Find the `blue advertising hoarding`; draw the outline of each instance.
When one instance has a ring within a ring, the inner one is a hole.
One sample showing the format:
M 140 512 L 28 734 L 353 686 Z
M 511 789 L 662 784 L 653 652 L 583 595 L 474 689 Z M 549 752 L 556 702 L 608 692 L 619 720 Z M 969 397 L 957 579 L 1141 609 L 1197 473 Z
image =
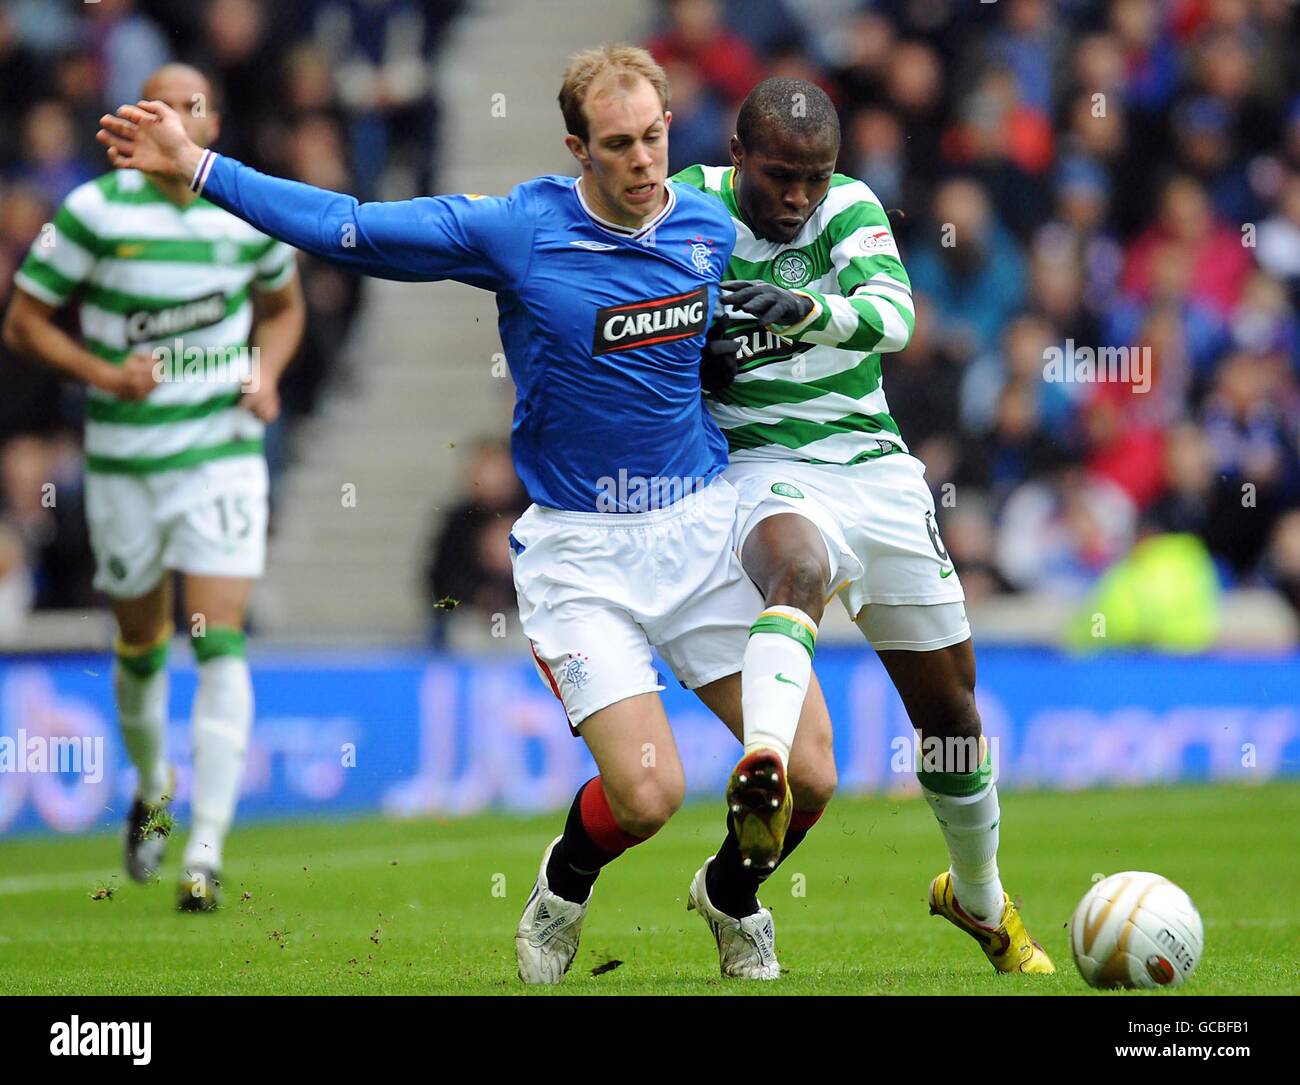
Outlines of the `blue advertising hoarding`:
M 594 769 L 582 742 L 572 738 L 559 705 L 526 659 L 395 652 L 253 655 L 257 711 L 239 813 L 241 819 L 382 811 L 394 815 L 463 815 L 486 809 L 537 811 L 561 808 Z M 978 700 L 1003 787 L 1064 789 L 1213 780 L 1253 782 L 1300 774 L 1300 658 L 1107 656 L 1082 661 L 1043 650 L 991 648 L 979 652 Z M 80 656 L 0 658 L 0 833 L 116 827 L 135 784 L 114 722 L 109 658 Z M 868 652 L 838 646 L 818 649 L 817 666 L 835 726 L 841 793 L 907 794 L 915 790 L 911 726 L 878 661 Z M 732 736 L 697 700 L 674 684 L 663 692 L 691 794 L 718 796 L 739 750 Z M 185 652 L 177 651 L 171 685 L 170 755 L 178 767 L 177 799 L 183 816 L 189 792 L 189 707 L 196 677 Z M 56 772 L 59 738 L 74 739 L 85 759 Z

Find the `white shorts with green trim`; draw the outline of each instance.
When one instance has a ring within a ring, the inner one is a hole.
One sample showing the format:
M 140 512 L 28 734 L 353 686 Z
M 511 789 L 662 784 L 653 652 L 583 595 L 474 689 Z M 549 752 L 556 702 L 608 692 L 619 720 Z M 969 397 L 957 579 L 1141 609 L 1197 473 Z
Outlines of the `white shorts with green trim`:
M 743 460 L 732 463 L 723 476 L 739 491 L 737 546 L 741 549 L 756 526 L 771 515 L 793 512 L 803 516 L 819 528 L 829 556 L 832 573 L 827 594 L 838 594 L 849 613 L 877 649 L 910 646 L 910 650 L 931 650 L 964 640 L 970 635 L 963 606 L 949 607 L 941 604 L 964 603 L 964 591 L 938 532 L 933 500 L 924 479 L 925 465 L 908 453 L 896 452 L 857 465 L 845 466 L 770 460 Z M 937 608 L 920 619 L 913 608 Z
M 86 472 L 85 493 L 87 520 L 96 563 L 95 586 L 113 598 L 130 599 L 149 593 L 169 569 L 193 575 L 258 578 L 264 570 L 268 513 L 268 477 L 265 459 L 259 455 L 213 459 L 191 467 L 144 474 Z
M 653 646 L 685 687 L 693 689 L 740 671 L 749 628 L 762 607 L 762 597 L 741 568 L 736 549 L 736 491 L 720 478 L 665 509 L 633 514 L 579 513 L 531 506 L 513 526 L 510 541 L 520 616 L 541 678 L 563 704 L 574 732 L 592 713 L 631 696 L 664 689 L 651 660 Z

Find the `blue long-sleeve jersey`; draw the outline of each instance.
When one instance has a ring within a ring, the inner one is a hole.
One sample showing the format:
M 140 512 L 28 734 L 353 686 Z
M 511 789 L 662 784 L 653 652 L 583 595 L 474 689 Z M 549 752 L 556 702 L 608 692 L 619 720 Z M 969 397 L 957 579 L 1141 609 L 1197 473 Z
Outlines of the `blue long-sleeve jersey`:
M 672 501 L 717 475 L 727 464 L 726 442 L 703 406 L 699 375 L 700 356 L 720 281 L 734 245 L 735 229 L 722 203 L 686 186 L 670 185 L 662 213 L 637 232 L 599 221 L 586 209 L 574 178 L 547 175 L 518 185 L 508 197 L 444 196 L 364 205 L 351 197 L 262 174 L 220 155 L 211 166 L 202 195 L 263 231 L 298 248 L 372 276 L 403 281 L 455 280 L 496 293 L 500 336 L 517 390 L 511 448 L 517 472 L 533 502 L 553 508 L 590 512 L 633 512 Z

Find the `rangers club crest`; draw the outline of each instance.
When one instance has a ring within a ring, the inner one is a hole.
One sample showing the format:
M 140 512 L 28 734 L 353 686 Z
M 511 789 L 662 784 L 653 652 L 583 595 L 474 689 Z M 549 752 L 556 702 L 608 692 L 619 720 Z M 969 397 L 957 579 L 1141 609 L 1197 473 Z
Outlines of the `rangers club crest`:
M 691 260 L 695 268 L 702 274 L 710 273 L 713 252 L 711 239 L 706 239 L 698 235 L 690 243 L 690 250 Z

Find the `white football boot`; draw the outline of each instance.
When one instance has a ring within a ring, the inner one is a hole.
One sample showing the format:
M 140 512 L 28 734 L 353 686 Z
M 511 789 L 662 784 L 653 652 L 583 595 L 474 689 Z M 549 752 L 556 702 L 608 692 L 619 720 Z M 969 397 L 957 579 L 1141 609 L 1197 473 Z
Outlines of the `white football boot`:
M 721 975 L 725 978 L 737 978 L 759 980 L 775 980 L 780 978 L 781 969 L 775 953 L 774 923 L 770 911 L 761 907 L 756 914 L 740 919 L 733 918 L 715 908 L 707 896 L 706 875 L 712 857 L 696 872 L 689 891 L 688 910 L 697 910 L 706 921 L 715 938 L 719 953 Z
M 580 904 L 569 901 L 552 892 L 547 885 L 546 871 L 552 851 L 561 838 L 557 837 L 548 847 L 543 855 L 538 878 L 526 905 L 515 936 L 518 974 L 522 981 L 529 984 L 558 984 L 569 969 L 577 952 L 581 928 L 591 898 Z

